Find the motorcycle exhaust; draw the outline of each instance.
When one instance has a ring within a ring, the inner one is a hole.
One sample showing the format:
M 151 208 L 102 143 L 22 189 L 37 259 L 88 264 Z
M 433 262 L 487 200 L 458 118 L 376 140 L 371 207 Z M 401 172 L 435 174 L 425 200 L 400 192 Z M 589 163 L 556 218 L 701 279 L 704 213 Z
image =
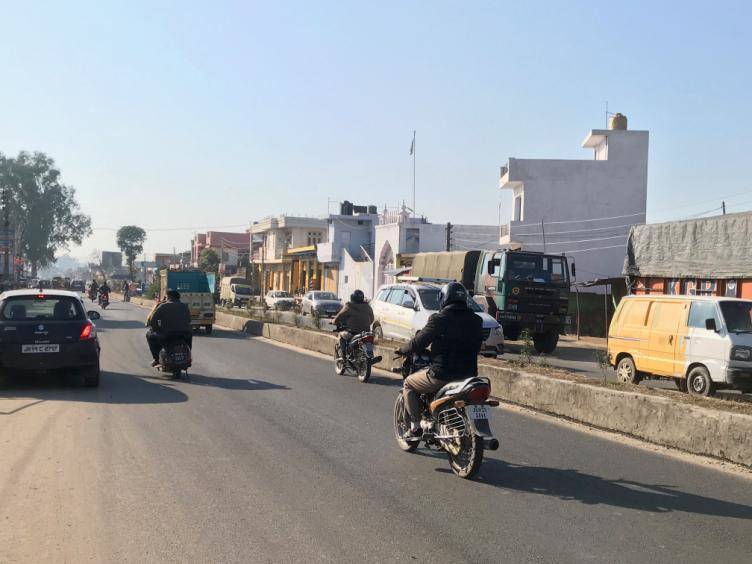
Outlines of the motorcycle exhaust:
M 500 445 L 498 439 L 494 438 L 490 439 L 484 439 L 483 444 L 484 442 L 484 448 L 493 451 L 499 450 L 498 449 Z

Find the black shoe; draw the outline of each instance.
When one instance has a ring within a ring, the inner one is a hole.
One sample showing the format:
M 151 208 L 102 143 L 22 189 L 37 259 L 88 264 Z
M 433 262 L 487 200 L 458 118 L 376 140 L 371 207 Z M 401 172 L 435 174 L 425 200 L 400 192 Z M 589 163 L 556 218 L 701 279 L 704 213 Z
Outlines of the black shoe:
M 409 428 L 403 435 L 402 439 L 409 441 L 418 439 L 422 436 L 423 432 L 422 428 L 414 429 Z

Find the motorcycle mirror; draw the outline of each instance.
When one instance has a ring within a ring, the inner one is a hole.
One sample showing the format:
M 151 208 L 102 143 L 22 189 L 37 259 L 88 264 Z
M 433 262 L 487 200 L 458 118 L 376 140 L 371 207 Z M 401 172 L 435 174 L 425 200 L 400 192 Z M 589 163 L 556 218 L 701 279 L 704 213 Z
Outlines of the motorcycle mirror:
M 87 312 L 87 317 L 92 320 L 97 320 L 101 318 L 101 316 L 99 312 L 92 310 Z

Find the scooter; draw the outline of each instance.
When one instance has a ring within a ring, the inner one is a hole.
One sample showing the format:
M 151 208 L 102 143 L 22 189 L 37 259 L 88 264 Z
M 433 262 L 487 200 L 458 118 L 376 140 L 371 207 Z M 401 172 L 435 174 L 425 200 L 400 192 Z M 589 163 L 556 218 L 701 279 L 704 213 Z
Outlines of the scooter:
M 103 310 L 107 308 L 109 304 L 109 293 L 105 292 L 99 294 L 99 304 L 102 308 Z

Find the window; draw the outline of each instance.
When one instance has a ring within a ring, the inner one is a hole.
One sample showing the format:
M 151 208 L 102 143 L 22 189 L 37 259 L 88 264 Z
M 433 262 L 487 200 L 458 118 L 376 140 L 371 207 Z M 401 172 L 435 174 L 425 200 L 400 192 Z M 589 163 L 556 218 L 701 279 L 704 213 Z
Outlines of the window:
M 406 293 L 405 289 L 398 288 L 394 288 L 388 297 L 388 302 L 394 305 L 402 305 L 403 298 Z
M 427 289 L 423 289 L 418 291 L 424 309 L 431 311 L 439 311 L 439 295 L 440 293 L 438 289 L 432 290 Z
M 714 302 L 693 301 L 691 305 L 687 326 L 702 329 L 706 329 L 706 319 L 715 319 L 717 328 L 719 325 L 715 304 Z
M 752 333 L 752 301 L 728 301 L 724 300 L 719 303 L 728 332 L 737 333 Z
M 38 298 L 34 296 L 10 298 L 3 303 L 1 318 L 5 320 L 14 321 L 62 321 L 85 320 L 86 316 L 79 301 L 72 298 L 61 296 L 47 296 L 43 298 Z
M 385 288 L 381 290 L 380 290 L 376 298 L 377 301 L 381 301 L 384 302 L 388 301 L 388 297 L 390 290 L 390 288 Z
M 414 305 L 416 301 L 416 300 L 414 295 L 413 295 L 412 291 L 406 289 L 401 303 L 404 306 L 406 302 L 411 301 Z
M 349 280 L 349 276 L 347 275 L 345 275 L 344 278 L 344 284 L 348 284 Z
M 320 232 L 307 232 L 307 246 L 311 246 L 315 245 L 320 244 L 322 240 L 322 236 Z
M 725 297 L 730 297 L 734 298 L 738 297 L 738 285 L 736 280 L 727 280 L 725 287 Z

